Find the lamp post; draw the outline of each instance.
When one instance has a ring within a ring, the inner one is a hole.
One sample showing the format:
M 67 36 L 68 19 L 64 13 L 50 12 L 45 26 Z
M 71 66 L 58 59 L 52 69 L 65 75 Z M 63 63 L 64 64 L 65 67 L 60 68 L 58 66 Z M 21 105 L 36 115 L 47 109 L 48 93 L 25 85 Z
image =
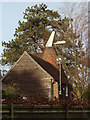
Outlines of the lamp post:
M 59 94 L 60 96 L 62 94 L 61 85 L 61 69 L 62 61 L 62 57 L 63 56 L 59 55 L 57 57 L 57 62 L 59 65 L 59 83 L 60 87 Z M 55 43 L 53 44 L 56 45 L 65 44 L 67 42 L 65 41 L 58 41 Z
M 61 67 L 62 61 L 61 56 L 58 55 L 57 58 L 57 62 L 59 66 L 59 82 L 60 88 L 59 93 L 61 96 Z

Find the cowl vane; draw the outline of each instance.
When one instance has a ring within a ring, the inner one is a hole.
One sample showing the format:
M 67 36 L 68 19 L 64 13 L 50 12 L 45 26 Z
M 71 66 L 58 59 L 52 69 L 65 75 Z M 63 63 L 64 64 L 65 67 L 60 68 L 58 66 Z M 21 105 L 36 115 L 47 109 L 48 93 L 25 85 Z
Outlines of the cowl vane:
M 46 44 L 46 47 L 52 47 L 53 42 L 55 34 L 55 30 L 54 32 L 53 30 Z

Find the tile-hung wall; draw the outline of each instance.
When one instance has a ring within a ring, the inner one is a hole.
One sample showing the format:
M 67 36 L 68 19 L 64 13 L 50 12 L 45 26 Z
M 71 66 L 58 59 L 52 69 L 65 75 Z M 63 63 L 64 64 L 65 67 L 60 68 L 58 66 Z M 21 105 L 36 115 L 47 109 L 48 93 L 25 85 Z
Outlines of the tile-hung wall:
M 88 2 L 88 82 L 90 86 L 90 2 Z

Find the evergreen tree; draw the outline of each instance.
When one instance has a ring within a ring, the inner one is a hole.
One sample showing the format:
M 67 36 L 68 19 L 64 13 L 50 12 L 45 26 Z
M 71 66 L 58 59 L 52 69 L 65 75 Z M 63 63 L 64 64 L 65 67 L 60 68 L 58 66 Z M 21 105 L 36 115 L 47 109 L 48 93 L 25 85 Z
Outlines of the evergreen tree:
M 68 19 L 64 18 L 65 19 L 61 19 L 61 17 L 58 11 L 49 10 L 45 4 L 41 4 L 37 5 L 36 3 L 36 5 L 31 7 L 27 7 L 27 8 L 24 13 L 23 19 L 25 19 L 21 22 L 20 20 L 18 23 L 19 24 L 18 28 L 15 29 L 14 39 L 8 42 L 2 42 L 2 44 L 4 47 L 3 53 L 2 56 L 2 63 L 5 64 L 13 64 L 20 56 L 24 51 L 29 51 L 30 53 L 43 52 L 44 47 L 46 42 L 48 39 L 50 35 L 52 30 L 55 30 L 57 33 L 56 39 L 58 39 L 59 35 L 57 34 L 60 33 L 61 29 L 64 29 L 64 31 L 66 31 L 68 27 Z M 64 28 L 63 27 L 64 25 Z

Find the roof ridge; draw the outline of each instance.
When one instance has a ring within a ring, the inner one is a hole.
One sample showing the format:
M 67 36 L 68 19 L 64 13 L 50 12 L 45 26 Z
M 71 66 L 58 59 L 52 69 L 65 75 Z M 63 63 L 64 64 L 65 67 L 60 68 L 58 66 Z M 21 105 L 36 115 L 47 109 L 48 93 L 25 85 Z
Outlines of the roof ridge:
M 44 59 L 32 54 L 30 54 L 30 55 L 42 60 L 43 61 L 49 64 L 53 67 L 58 70 L 58 68 L 57 68 L 52 64 L 49 62 L 44 60 Z
M 1 78 L 1 82 L 7 75 L 8 73 L 9 75 L 9 73 L 16 65 L 21 59 L 23 56 L 23 55 L 27 53 L 27 51 L 24 51 L 17 61 L 14 63 L 10 69 L 2 79 Z
M 22 55 L 20 57 L 10 69 L 7 73 L 1 80 L 2 81 L 9 73 L 17 64 L 22 58 L 24 55 L 24 54 L 28 55 L 29 59 L 30 57 L 34 60 L 33 61 L 37 62 L 35 63 L 39 65 L 37 66 L 40 66 L 41 70 L 42 68 L 44 72 L 45 71 L 48 75 L 49 74 L 49 77 L 50 75 L 52 79 L 52 77 L 43 67 L 39 64 L 38 63 L 32 56 L 31 54 L 30 54 L 26 51 L 24 51 Z M 39 56 L 38 58 L 40 59 Z M 37 57 L 36 55 L 35 57 Z M 33 54 L 33 56 L 34 56 L 34 55 Z M 43 60 L 43 59 L 42 58 L 42 60 Z

